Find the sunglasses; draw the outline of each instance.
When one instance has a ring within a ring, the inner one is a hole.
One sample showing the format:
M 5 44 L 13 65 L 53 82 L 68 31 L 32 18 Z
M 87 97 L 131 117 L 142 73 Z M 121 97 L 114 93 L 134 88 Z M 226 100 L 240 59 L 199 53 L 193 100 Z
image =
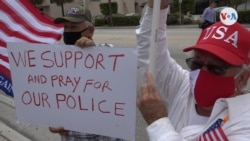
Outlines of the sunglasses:
M 233 67 L 241 67 L 239 66 L 228 66 L 230 65 L 226 66 L 215 65 L 209 64 L 205 65 L 204 63 L 196 61 L 195 60 L 194 58 L 187 58 L 186 61 L 187 65 L 190 69 L 191 70 L 201 69 L 203 66 L 207 66 L 206 67 L 210 73 L 212 73 L 218 75 L 224 75 L 226 72 L 228 68 Z

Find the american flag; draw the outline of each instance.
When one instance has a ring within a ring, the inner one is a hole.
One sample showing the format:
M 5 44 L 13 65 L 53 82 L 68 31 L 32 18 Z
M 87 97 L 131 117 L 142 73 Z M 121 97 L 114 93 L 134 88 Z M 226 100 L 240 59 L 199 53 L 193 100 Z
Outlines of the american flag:
M 229 141 L 222 128 L 222 125 L 224 121 L 223 119 L 218 119 L 215 123 L 210 126 L 198 139 L 197 141 Z
M 11 78 L 8 58 L 7 49 L 7 42 L 17 42 L 36 43 L 40 43 L 53 44 L 60 40 L 62 36 L 63 29 L 62 25 L 55 25 L 52 19 L 46 16 L 39 11 L 34 5 L 30 3 L 30 0 L 0 0 L 0 89 L 8 95 L 13 96 Z

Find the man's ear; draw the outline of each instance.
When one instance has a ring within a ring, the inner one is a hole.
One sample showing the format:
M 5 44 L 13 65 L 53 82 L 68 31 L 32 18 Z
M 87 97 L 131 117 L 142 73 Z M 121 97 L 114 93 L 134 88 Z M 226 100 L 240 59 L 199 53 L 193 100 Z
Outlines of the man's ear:
M 94 33 L 95 27 L 93 26 L 89 26 L 89 30 L 93 35 Z
M 237 87 L 238 90 L 241 90 L 246 87 L 248 80 L 250 76 L 250 72 L 247 70 L 246 70 L 239 76 L 238 81 L 238 83 L 236 87 Z
M 250 71 L 249 70 L 245 70 L 242 75 L 241 77 L 243 78 L 241 78 L 242 80 L 247 82 L 250 77 Z
M 89 35 L 91 36 L 91 40 L 93 38 L 94 34 L 95 27 L 93 26 L 89 26 L 88 32 L 89 30 Z

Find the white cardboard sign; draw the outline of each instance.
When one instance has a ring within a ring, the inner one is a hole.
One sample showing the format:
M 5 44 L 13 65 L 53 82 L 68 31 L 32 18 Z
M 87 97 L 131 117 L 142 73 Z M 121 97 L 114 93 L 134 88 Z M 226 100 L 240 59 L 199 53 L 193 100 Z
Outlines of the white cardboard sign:
M 18 121 L 22 123 L 29 123 L 37 125 L 42 125 L 56 127 L 63 127 L 66 129 L 87 133 L 91 133 L 108 136 L 132 140 L 135 138 L 136 110 L 136 76 L 137 62 L 136 53 L 134 48 L 119 48 L 97 47 L 91 47 L 83 49 L 74 46 L 16 43 L 8 43 L 7 47 L 11 72 L 16 110 Z

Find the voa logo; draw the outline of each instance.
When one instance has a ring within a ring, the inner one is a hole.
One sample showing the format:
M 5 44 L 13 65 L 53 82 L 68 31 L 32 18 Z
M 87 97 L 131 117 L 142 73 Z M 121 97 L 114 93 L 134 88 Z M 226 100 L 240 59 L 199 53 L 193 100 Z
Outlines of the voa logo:
M 238 15 L 236 10 L 232 8 L 228 7 L 226 8 L 224 8 L 220 13 L 220 19 L 223 24 L 228 25 L 232 25 L 237 22 L 238 18 Z

